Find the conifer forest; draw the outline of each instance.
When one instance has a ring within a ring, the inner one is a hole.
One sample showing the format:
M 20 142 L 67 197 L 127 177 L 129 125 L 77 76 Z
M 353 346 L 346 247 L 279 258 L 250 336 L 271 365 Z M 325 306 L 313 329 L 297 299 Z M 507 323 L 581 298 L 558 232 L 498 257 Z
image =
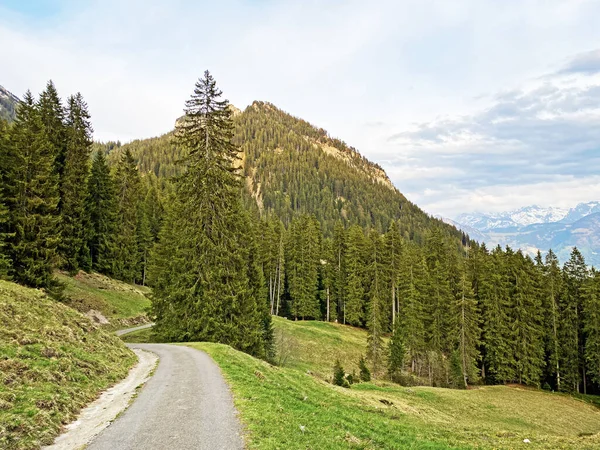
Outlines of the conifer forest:
M 354 148 L 269 103 L 255 102 L 242 112 L 229 104 L 209 71 L 199 78 L 173 131 L 158 138 L 129 142 L 93 142 L 93 122 L 82 94 L 76 93 L 63 100 L 52 81 L 38 97 L 28 92 L 16 109 L 15 121 L 0 120 L 0 278 L 47 291 L 59 302 L 64 294 L 54 272 L 98 272 L 117 279 L 151 287 L 154 333 L 167 342 L 205 341 L 223 343 L 268 361 L 276 357 L 272 317 L 336 322 L 368 330 L 365 368 L 373 377 L 397 382 L 463 389 L 470 385 L 518 383 L 563 392 L 600 393 L 600 273 L 589 267 L 576 247 L 567 261 L 559 261 L 551 250 L 534 258 L 508 247 L 489 248 L 416 207 L 393 186 L 381 168 L 365 159 Z

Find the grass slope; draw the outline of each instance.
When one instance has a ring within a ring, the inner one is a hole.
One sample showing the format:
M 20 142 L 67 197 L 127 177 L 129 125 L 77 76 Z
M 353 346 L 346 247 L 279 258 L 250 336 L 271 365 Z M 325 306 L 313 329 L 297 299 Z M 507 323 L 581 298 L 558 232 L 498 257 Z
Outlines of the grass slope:
M 332 323 L 317 321 L 293 321 L 278 317 L 273 317 L 273 322 L 277 344 L 278 364 L 284 366 L 317 373 L 324 378 L 331 377 L 332 368 L 335 360 L 339 359 L 347 372 L 358 371 L 358 360 L 366 351 L 366 333 L 363 329 Z
M 248 430 L 248 443 L 250 449 L 340 449 L 344 448 L 385 449 L 489 448 L 494 449 L 533 448 L 573 449 L 600 448 L 600 408 L 566 395 L 508 386 L 488 386 L 466 391 L 424 387 L 408 388 L 384 382 L 354 384 L 349 390 L 328 384 L 335 359 L 340 359 L 348 372 L 354 370 L 359 356 L 365 352 L 367 334 L 364 330 L 336 324 L 310 321 L 290 321 L 274 317 L 274 326 L 279 350 L 286 353 L 284 367 L 275 367 L 220 344 L 202 343 L 185 344 L 208 352 L 220 366 L 234 393 L 236 405 Z M 151 330 L 142 330 L 125 337 L 132 342 L 142 342 L 151 339 Z M 587 397 L 588 403 L 599 399 Z M 532 443 L 524 444 L 523 439 L 529 439 Z
M 68 305 L 83 313 L 93 310 L 98 311 L 112 323 L 114 328 L 120 328 L 140 322 L 147 321 L 146 312 L 152 303 L 146 295 L 150 292 L 149 288 L 118 281 L 97 273 L 86 273 L 82 271 L 74 276 L 69 276 L 63 273 L 57 273 L 57 277 L 65 286 L 65 293 Z
M 186 345 L 208 352 L 220 366 L 233 391 L 236 405 L 248 430 L 248 446 L 252 449 L 415 449 L 472 448 L 507 449 L 521 448 L 585 449 L 600 448 L 600 409 L 565 395 L 500 386 L 464 391 L 423 387 L 409 388 L 383 383 L 362 383 L 347 389 L 334 386 L 315 376 L 296 369 L 275 367 L 221 344 L 194 343 Z M 529 439 L 532 443 L 524 444 L 523 439 Z
M 75 310 L 50 299 L 40 291 L 23 287 L 10 282 L 0 281 L 0 449 L 28 449 L 51 443 L 60 430 L 61 426 L 73 420 L 80 409 L 96 397 L 103 390 L 124 377 L 136 360 L 135 355 L 115 336 L 97 327 Z

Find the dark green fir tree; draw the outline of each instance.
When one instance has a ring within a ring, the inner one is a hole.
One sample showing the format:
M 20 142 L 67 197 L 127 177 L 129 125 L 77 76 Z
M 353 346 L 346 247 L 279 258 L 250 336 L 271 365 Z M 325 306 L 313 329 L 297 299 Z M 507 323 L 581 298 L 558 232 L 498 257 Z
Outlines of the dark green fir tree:
M 397 381 L 399 376 L 404 368 L 406 356 L 406 348 L 404 342 L 404 334 L 402 329 L 400 320 L 396 320 L 393 327 L 393 332 L 388 345 L 388 376 L 393 381 Z
M 8 150 L 8 158 L 11 164 L 6 185 L 6 199 L 10 212 L 10 231 L 12 236 L 9 242 L 9 253 L 13 266 L 12 275 L 15 280 L 29 286 L 50 289 L 56 286 L 52 273 L 54 263 L 56 259 L 56 248 L 59 243 L 57 207 L 59 200 L 57 177 L 54 171 L 55 156 L 52 145 L 48 138 L 39 110 L 30 92 L 27 92 L 17 112 L 16 120 L 10 131 L 10 144 Z
M 117 207 L 117 227 L 115 238 L 113 265 L 113 275 L 117 278 L 129 282 L 133 282 L 139 279 L 139 264 L 140 260 L 138 226 L 140 221 L 140 210 L 139 206 L 142 199 L 142 189 L 141 178 L 135 160 L 130 152 L 126 151 L 117 167 L 115 176 Z
M 91 171 L 87 186 L 86 215 L 88 221 L 87 232 L 87 247 L 89 248 L 93 270 L 106 274 L 113 274 L 113 258 L 116 252 L 115 247 L 115 235 L 117 228 L 117 203 L 114 182 L 104 155 L 100 150 L 94 156 L 92 163 Z
M 241 181 L 234 164 L 239 150 L 232 142 L 233 132 L 232 111 L 208 70 L 197 83 L 190 99 L 186 102 L 185 117 L 179 121 L 176 132 L 179 143 L 186 149 L 185 171 L 176 181 L 175 192 L 156 248 L 151 277 L 153 288 L 153 311 L 156 317 L 156 333 L 166 340 L 202 340 L 226 343 L 256 356 L 267 357 L 264 314 L 268 314 L 266 295 L 257 293 L 256 280 L 250 280 L 249 273 L 255 273 L 258 259 L 248 241 L 253 239 L 250 220 L 243 209 L 240 193 Z
M 80 93 L 68 98 L 66 113 L 66 128 L 65 133 L 66 139 L 65 158 L 62 164 L 62 174 L 60 186 L 61 202 L 61 242 L 59 250 L 64 261 L 63 265 L 67 270 L 74 272 L 81 268 L 91 270 L 90 254 L 86 237 L 86 210 L 85 206 L 87 194 L 86 188 L 88 175 L 90 170 L 89 163 L 92 141 L 92 128 L 88 108 Z

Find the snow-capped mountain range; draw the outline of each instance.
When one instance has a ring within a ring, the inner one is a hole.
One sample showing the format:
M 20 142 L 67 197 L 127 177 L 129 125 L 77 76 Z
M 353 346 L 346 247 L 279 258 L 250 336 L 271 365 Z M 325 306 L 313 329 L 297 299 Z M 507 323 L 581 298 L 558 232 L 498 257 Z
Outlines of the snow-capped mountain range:
M 590 214 L 595 207 L 599 210 L 595 212 L 600 212 L 600 202 L 593 202 L 591 203 L 581 204 L 574 208 L 569 209 L 554 207 L 541 207 L 536 205 L 520 208 L 512 211 L 497 213 L 467 213 L 459 215 L 455 220 L 457 223 L 469 226 L 482 231 L 487 231 L 515 227 L 520 227 L 534 224 L 559 222 L 567 220 L 572 222 Z
M 600 201 L 579 204 L 571 209 L 552 207 L 541 207 L 536 205 L 520 208 L 516 210 L 499 213 L 470 213 L 460 214 L 454 221 L 446 220 L 470 235 L 475 240 L 486 243 L 488 247 L 499 245 L 503 246 L 508 245 L 514 248 L 519 248 L 531 254 L 536 253 L 538 249 L 544 253 L 551 248 L 556 252 L 562 262 L 566 261 L 572 248 L 576 246 L 581 250 L 588 264 L 600 266 Z

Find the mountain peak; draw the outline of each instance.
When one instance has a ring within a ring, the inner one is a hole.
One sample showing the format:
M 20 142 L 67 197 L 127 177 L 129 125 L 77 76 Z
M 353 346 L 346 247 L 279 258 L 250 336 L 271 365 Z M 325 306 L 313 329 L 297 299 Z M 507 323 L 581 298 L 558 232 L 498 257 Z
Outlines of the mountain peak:
M 0 119 L 10 121 L 14 120 L 16 113 L 16 106 L 20 103 L 20 99 L 2 86 L 0 84 Z
M 370 161 L 359 153 L 358 150 L 339 139 L 331 137 L 325 129 L 319 128 L 304 120 L 286 112 L 269 102 L 255 100 L 248 108 L 269 116 L 279 122 L 292 132 L 302 137 L 324 153 L 346 163 L 349 167 L 365 172 L 369 175 L 373 182 L 378 183 L 396 192 L 397 190 L 382 167 L 378 164 Z

